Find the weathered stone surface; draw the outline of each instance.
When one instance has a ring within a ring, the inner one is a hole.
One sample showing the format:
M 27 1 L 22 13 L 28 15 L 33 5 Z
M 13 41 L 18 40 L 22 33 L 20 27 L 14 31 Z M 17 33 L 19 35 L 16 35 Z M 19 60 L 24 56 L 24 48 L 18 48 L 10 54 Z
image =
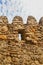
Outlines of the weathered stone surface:
M 14 17 L 13 22 L 12 20 L 12 24 L 9 24 L 7 19 L 6 16 L 0 16 L 0 65 L 43 65 L 43 24 L 42 26 L 43 22 L 43 19 L 41 23 L 39 21 L 39 25 L 36 20 L 33 16 L 28 16 L 27 23 L 28 24 L 23 24 L 23 19 L 19 16 Z M 21 40 L 19 40 L 19 34 L 21 34 Z
M 27 20 L 27 24 L 32 25 L 36 25 L 37 23 L 37 19 L 36 21 L 35 17 L 31 16 L 28 16 Z
M 43 25 L 43 17 L 41 17 L 39 21 L 39 23 L 42 27 Z
M 12 25 L 14 26 L 13 29 L 14 30 L 23 30 L 21 29 L 25 30 L 24 29 L 23 19 L 19 16 L 15 16 L 13 19 Z
M 6 16 L 0 16 L 0 23 L 7 24 L 8 24 L 8 20 Z
M 23 21 L 23 19 L 19 16 L 15 16 L 13 19 L 13 21 Z

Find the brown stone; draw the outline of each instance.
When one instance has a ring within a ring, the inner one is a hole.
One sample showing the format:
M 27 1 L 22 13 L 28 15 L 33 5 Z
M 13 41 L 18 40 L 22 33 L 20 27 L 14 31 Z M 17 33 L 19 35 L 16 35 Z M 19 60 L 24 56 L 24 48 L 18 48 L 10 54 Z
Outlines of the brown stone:
M 43 25 L 43 17 L 41 17 L 39 21 L 39 23 L 42 27 Z
M 0 39 L 5 39 L 3 40 L 7 39 L 7 36 L 6 35 L 0 35 Z
M 28 16 L 27 20 L 27 24 L 32 25 L 36 25 L 37 23 L 36 19 L 34 19 L 36 18 L 32 16 Z
M 43 65 L 43 17 L 40 19 L 39 24 L 38 24 L 36 19 L 32 16 L 28 16 L 27 20 L 27 24 L 23 24 L 23 19 L 19 16 L 15 16 L 13 19 L 12 23 L 10 24 L 9 25 L 8 20 L 6 16 L 0 16 L 0 65 Z M 19 38 L 20 36 L 20 40 Z

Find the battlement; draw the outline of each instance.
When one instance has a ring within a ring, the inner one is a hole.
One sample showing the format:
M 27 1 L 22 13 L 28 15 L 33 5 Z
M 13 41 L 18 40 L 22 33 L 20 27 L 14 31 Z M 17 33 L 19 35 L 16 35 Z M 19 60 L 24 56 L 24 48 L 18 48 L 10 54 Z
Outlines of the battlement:
M 28 16 L 27 20 L 27 24 L 23 24 L 23 20 L 22 17 L 18 16 L 15 16 L 13 19 L 11 24 L 10 25 L 6 16 L 0 16 L 0 39 L 5 40 L 13 40 L 18 42 L 19 41 L 25 41 L 27 44 L 27 42 L 36 43 L 43 43 L 43 17 L 40 18 L 42 19 L 40 19 L 38 24 L 37 20 L 32 16 Z M 21 38 L 21 40 L 19 40 L 19 39 L 19 34 Z
M 28 16 L 27 20 L 27 24 L 23 24 L 23 19 L 19 16 L 15 16 L 13 19 L 11 24 L 10 25 L 6 16 L 0 16 L 0 65 L 43 65 L 43 17 L 39 20 L 39 24 L 37 21 L 33 16 Z

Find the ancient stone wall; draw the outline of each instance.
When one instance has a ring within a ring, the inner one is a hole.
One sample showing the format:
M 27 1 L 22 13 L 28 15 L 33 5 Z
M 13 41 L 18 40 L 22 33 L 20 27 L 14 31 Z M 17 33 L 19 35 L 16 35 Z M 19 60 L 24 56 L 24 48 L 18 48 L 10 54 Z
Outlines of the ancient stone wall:
M 40 18 L 42 19 L 40 19 L 38 24 L 37 20 L 32 16 L 28 16 L 27 20 L 27 24 L 23 24 L 23 19 L 19 16 L 15 16 L 13 19 L 11 24 L 10 25 L 6 16 L 0 16 L 0 65 L 43 65 L 43 17 Z M 21 38 L 20 40 L 19 38 L 19 34 Z

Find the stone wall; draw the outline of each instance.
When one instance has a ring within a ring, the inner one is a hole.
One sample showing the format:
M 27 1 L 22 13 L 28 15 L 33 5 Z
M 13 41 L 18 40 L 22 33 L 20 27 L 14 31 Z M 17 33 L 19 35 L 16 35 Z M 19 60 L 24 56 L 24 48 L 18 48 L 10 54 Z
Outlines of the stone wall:
M 11 24 L 8 23 L 8 20 L 6 16 L 0 16 L 0 65 L 43 65 L 43 17 L 40 18 L 42 19 L 40 19 L 38 24 L 37 20 L 32 16 L 28 16 L 27 20 L 27 24 L 23 24 L 23 19 L 19 16 L 15 16 L 13 19 Z M 20 33 L 21 40 L 19 39 L 19 35 Z

